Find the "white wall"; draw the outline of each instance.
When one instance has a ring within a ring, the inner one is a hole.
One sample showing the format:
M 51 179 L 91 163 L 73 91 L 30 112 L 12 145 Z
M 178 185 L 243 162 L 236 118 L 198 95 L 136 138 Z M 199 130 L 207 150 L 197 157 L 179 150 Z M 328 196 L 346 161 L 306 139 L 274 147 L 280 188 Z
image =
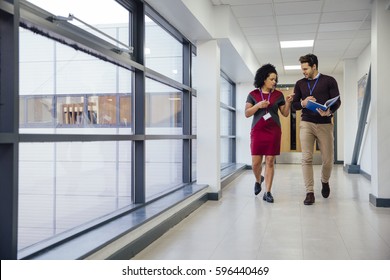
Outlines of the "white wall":
M 369 72 L 371 52 L 371 48 L 369 45 L 357 59 L 351 59 L 345 60 L 344 67 L 344 87 L 345 99 L 347 106 L 342 106 L 345 108 L 344 115 L 344 133 L 345 137 L 344 142 L 344 164 L 347 165 L 352 163 L 353 152 L 357 133 L 359 120 L 358 117 L 359 112 L 358 99 L 358 81 Z M 362 144 L 362 151 L 361 156 L 358 160 L 358 164 L 362 163 L 361 169 L 369 174 L 371 169 L 371 160 L 370 151 L 371 135 L 366 133 L 369 131 L 369 123 L 367 123 L 365 134 Z
M 389 170 L 390 162 L 390 151 L 389 147 L 390 132 L 388 108 L 390 101 L 390 96 L 388 92 L 389 69 L 390 55 L 389 51 L 390 47 L 390 34 L 389 30 L 390 22 L 390 12 L 388 8 L 389 0 L 377 0 L 373 2 L 372 12 L 371 39 L 371 60 L 372 64 L 371 73 L 371 117 L 370 129 L 372 136 L 371 151 L 372 161 L 371 180 L 372 192 L 370 195 L 370 201 L 372 202 L 379 198 L 386 198 L 388 207 L 390 199 L 390 174 Z

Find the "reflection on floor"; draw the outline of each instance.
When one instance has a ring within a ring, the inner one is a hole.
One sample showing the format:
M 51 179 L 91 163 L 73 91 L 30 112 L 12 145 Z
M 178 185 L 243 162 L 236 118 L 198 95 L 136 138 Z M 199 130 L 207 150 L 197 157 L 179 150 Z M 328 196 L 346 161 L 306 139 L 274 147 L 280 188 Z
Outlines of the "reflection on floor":
M 192 259 L 203 260 L 250 259 L 285 260 L 291 259 L 302 260 L 339 260 L 360 259 L 365 260 L 390 259 L 390 209 L 373 207 L 369 202 L 369 193 L 371 193 L 371 182 L 361 175 L 344 173 L 342 165 L 336 165 L 330 181 L 331 193 L 328 199 L 322 198 L 320 190 L 320 166 L 315 166 L 314 172 L 316 180 L 315 191 L 316 203 L 308 207 L 303 204 L 305 193 L 300 165 L 286 164 L 277 164 L 272 192 L 276 203 L 268 203 L 262 200 L 263 190 L 257 197 L 253 193 L 254 177 L 250 169 L 223 189 L 222 198 L 218 201 L 209 201 L 133 258 L 138 260 L 175 259 L 187 260 Z

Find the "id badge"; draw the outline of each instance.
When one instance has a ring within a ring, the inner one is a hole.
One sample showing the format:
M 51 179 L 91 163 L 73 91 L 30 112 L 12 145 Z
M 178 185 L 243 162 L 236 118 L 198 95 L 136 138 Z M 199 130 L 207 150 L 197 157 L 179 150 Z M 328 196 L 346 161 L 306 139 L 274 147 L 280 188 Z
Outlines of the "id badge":
M 270 117 L 271 119 L 271 115 L 269 112 L 263 116 L 264 120 L 268 120 Z

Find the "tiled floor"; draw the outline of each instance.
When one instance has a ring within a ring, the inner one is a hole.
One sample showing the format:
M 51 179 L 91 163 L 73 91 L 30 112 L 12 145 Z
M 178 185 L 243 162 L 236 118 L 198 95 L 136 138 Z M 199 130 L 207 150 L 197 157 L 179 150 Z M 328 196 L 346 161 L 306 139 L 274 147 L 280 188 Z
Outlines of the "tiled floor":
M 209 201 L 133 258 L 139 260 L 177 259 L 179 260 L 202 259 L 206 260 L 249 259 L 287 260 L 291 259 L 302 260 L 314 259 L 319 260 L 365 260 L 390 259 L 390 208 L 378 208 L 369 204 L 370 182 L 361 175 L 344 173 L 342 165 L 335 165 L 330 182 L 331 194 L 328 199 L 322 198 L 320 191 L 320 166 L 315 166 L 316 185 L 315 190 L 316 201 L 314 205 L 308 206 L 303 205 L 305 194 L 300 165 L 277 164 L 272 192 L 276 201 L 272 205 L 262 200 L 263 191 L 256 197 L 253 193 L 253 185 L 254 181 L 252 171 L 248 170 L 223 189 L 222 198 L 218 201 Z

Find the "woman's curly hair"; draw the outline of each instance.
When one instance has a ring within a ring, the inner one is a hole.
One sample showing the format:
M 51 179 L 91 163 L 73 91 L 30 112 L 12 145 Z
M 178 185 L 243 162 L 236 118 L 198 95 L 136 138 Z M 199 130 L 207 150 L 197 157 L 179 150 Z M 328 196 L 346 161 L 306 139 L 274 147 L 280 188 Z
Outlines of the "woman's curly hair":
M 269 63 L 262 65 L 257 71 L 254 80 L 254 84 L 255 88 L 261 88 L 264 84 L 264 82 L 270 75 L 272 73 L 276 74 L 276 84 L 278 81 L 278 75 L 275 66 Z

